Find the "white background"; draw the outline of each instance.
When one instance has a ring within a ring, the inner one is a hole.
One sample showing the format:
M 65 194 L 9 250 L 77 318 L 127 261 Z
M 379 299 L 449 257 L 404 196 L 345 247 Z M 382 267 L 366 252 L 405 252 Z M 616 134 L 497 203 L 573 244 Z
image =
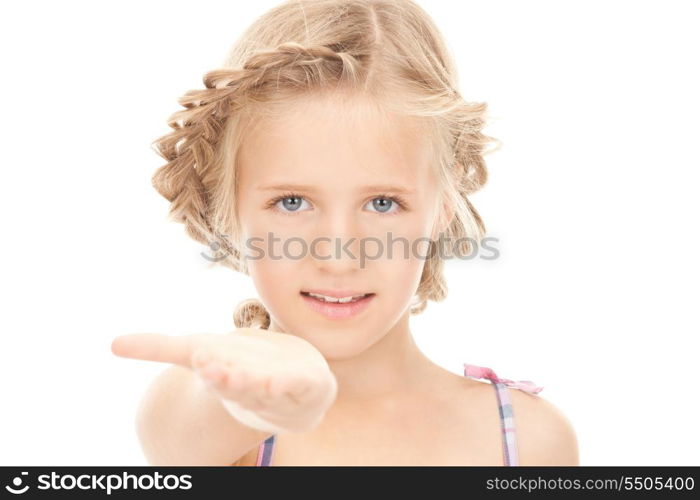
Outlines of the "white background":
M 698 222 L 700 79 L 697 72 L 698 32 L 693 2 L 421 1 L 437 23 L 456 59 L 464 98 L 488 102 L 492 122 L 485 131 L 503 141 L 503 149 L 487 157 L 490 182 L 472 199 L 494 237 L 500 238 L 500 260 L 448 262 L 449 297 L 411 320 L 418 343 L 433 360 L 461 375 L 462 362 L 490 366 L 503 378 L 532 380 L 546 388 L 540 393 L 570 418 L 578 434 L 582 465 L 698 465 L 697 392 L 699 245 Z M 201 75 L 219 66 L 231 44 L 251 21 L 278 2 L 258 0 L 252 8 L 242 1 L 197 1 L 4 3 L 0 15 L 3 174 L 0 180 L 2 225 L 0 344 L 0 465 L 145 465 L 134 429 L 135 410 L 147 385 L 166 365 L 112 356 L 109 345 L 114 336 L 138 331 L 177 334 L 230 331 L 234 304 L 256 294 L 248 278 L 223 268 L 210 268 L 199 253 L 208 249 L 186 237 L 182 226 L 166 219 L 168 204 L 150 185 L 151 174 L 164 161 L 149 147 L 152 140 L 169 130 L 165 118 L 180 108 L 175 100 L 187 90 L 202 87 Z

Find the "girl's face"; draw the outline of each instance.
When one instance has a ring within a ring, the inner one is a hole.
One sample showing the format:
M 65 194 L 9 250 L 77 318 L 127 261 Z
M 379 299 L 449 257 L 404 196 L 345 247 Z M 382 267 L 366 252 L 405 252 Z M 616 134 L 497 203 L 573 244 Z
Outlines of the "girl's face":
M 239 154 L 238 209 L 249 273 L 272 320 L 282 331 L 302 337 L 314 345 L 328 359 L 350 358 L 365 350 L 389 332 L 408 311 L 411 300 L 418 287 L 428 248 L 428 238 L 433 238 L 439 206 L 437 184 L 428 141 L 410 118 L 394 116 L 385 119 L 365 101 L 355 99 L 348 105 L 336 100 L 319 98 L 303 102 L 281 120 L 263 122 L 249 131 Z M 312 290 L 350 291 L 356 294 L 373 293 L 360 311 L 350 315 L 348 306 L 325 306 L 301 293 Z M 328 314 L 319 311 L 323 306 L 334 311 Z

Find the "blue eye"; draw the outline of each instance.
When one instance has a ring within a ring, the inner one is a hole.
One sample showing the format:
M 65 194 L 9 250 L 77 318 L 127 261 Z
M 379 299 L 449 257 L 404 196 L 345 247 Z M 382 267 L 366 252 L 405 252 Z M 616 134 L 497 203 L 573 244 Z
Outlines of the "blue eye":
M 292 194 L 288 195 L 284 195 L 280 197 L 274 199 L 271 203 L 274 207 L 281 203 L 283 209 L 280 209 L 284 212 L 297 212 L 302 203 L 303 198 L 300 196 Z
M 302 204 L 303 198 L 294 196 L 292 197 L 286 197 L 280 200 L 285 209 L 292 211 L 297 211 Z
M 389 211 L 391 208 L 398 205 L 396 201 L 390 197 L 378 197 L 371 200 L 372 206 L 380 213 L 394 213 Z

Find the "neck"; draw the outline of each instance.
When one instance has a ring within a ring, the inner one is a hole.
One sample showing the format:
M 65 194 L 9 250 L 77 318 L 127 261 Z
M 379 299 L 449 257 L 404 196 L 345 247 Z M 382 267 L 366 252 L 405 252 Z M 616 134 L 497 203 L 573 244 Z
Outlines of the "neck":
M 435 371 L 436 365 L 422 353 L 416 344 L 409 328 L 409 312 L 407 311 L 393 327 L 379 340 L 356 356 L 349 358 L 326 361 L 337 379 L 338 389 L 334 408 L 372 408 L 392 410 L 409 397 L 414 396 L 427 387 L 427 383 L 435 377 L 428 376 Z M 272 325 L 273 330 L 277 327 Z

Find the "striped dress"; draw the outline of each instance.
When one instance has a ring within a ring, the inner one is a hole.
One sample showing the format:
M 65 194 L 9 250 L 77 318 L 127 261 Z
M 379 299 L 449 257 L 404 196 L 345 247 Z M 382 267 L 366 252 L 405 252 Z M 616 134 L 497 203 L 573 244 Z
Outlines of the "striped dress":
M 464 376 L 477 379 L 488 379 L 496 391 L 502 435 L 504 465 L 509 466 L 518 466 L 518 454 L 514 421 L 513 408 L 507 388 L 512 387 L 533 394 L 539 393 L 544 387 L 536 386 L 533 382 L 524 380 L 516 381 L 500 378 L 489 368 L 464 363 Z M 271 466 L 276 435 L 272 435 L 259 445 L 256 466 Z

